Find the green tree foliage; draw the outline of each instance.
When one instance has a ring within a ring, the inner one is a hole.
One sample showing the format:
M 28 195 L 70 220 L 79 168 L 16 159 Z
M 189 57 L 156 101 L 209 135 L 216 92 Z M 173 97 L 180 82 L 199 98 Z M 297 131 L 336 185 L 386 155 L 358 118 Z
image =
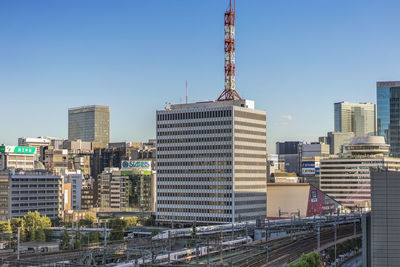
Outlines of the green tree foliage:
M 67 230 L 64 230 L 64 232 L 62 238 L 61 245 L 61 249 L 68 249 L 69 247 L 70 241 L 70 237 Z
M 10 220 L 6 220 L 8 221 L 0 222 L 0 232 L 3 233 L 12 233 L 12 229 L 11 225 Z
M 304 254 L 303 254 L 298 262 L 291 264 L 290 263 L 288 267 L 319 267 L 323 266 L 323 264 L 320 257 L 320 254 L 316 252 L 310 252 L 312 253 Z
M 41 242 L 45 242 L 46 241 L 46 237 L 45 232 L 43 228 L 38 228 L 35 232 L 35 241 Z
M 125 221 L 120 219 L 121 218 L 115 218 L 110 221 L 110 225 L 111 231 L 110 240 L 123 240 L 124 234 L 123 232 L 126 226 Z
M 79 249 L 81 246 L 81 236 L 80 232 L 77 232 L 75 237 L 74 248 L 75 249 Z
M 155 224 L 155 218 L 156 217 L 152 216 L 151 217 L 146 220 L 145 220 L 143 224 L 146 226 L 154 226 Z
M 22 242 L 26 240 L 25 222 L 23 218 L 12 218 L 11 223 L 12 232 L 16 234 L 18 231 L 18 227 L 20 227 L 21 228 L 20 233 L 20 239 Z
M 11 221 L 11 229 L 13 233 L 17 233 L 19 227 L 21 228 L 20 233 L 20 238 L 22 242 L 27 241 L 37 241 L 44 242 L 50 238 L 50 232 L 48 229 L 51 225 L 51 220 L 46 216 L 40 216 L 39 212 L 35 211 L 36 212 L 29 212 L 22 218 L 13 218 Z
M 100 232 L 90 232 L 89 236 L 90 242 L 94 243 L 98 243 L 100 238 L 99 233 Z
M 85 218 L 80 220 L 78 224 L 81 228 L 81 226 L 88 228 L 94 227 L 93 226 L 95 218 L 94 216 L 90 214 L 86 214 Z
M 154 229 L 152 231 L 152 236 L 154 236 L 158 234 L 160 232 L 158 230 Z
M 126 217 L 122 220 L 124 220 L 126 227 L 132 227 L 137 225 L 138 218 L 136 217 Z

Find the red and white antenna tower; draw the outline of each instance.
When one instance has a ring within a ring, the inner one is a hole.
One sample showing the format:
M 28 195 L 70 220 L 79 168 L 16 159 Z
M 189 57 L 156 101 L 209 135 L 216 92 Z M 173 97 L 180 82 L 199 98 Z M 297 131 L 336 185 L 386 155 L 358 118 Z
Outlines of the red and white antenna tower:
M 225 22 L 225 83 L 225 88 L 224 90 L 217 100 L 218 101 L 240 100 L 242 99 L 239 95 L 236 90 L 235 83 L 235 0 L 234 0 L 234 4 L 232 7 L 232 0 L 229 0 L 229 7 L 225 14 L 224 18 Z

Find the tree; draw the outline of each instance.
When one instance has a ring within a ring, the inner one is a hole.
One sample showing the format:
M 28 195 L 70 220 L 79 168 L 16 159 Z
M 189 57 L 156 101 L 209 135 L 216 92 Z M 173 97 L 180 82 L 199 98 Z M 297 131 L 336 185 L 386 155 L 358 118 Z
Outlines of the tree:
M 11 221 L 11 225 L 12 231 L 15 235 L 18 231 L 18 227 L 20 227 L 20 238 L 21 242 L 24 242 L 26 240 L 25 223 L 23 219 L 24 218 L 12 218 Z
M 38 241 L 42 242 L 46 241 L 46 235 L 44 229 L 48 229 L 51 225 L 51 219 L 46 216 L 40 216 L 40 212 L 34 211 L 36 212 L 28 212 L 23 218 L 25 229 L 27 236 L 27 240 L 32 241 Z
M 35 232 L 35 241 L 41 242 L 45 242 L 46 241 L 46 237 L 45 232 L 43 228 L 38 228 Z
M 312 253 L 304 254 L 303 254 L 298 262 L 291 264 L 289 264 L 289 267 L 319 267 L 323 266 L 323 264 L 320 257 L 320 254 L 316 252 L 310 252 Z
M 74 248 L 75 249 L 79 249 L 81 246 L 81 236 L 80 232 L 77 232 L 75 237 Z
M 126 217 L 122 220 L 124 220 L 126 227 L 130 227 L 138 225 L 137 224 L 138 218 L 136 217 Z
M 90 240 L 90 242 L 97 243 L 98 243 L 100 238 L 99 236 L 99 232 L 90 232 L 89 236 Z
M 6 220 L 8 221 L 0 222 L 0 232 L 3 233 L 12 233 L 12 230 L 10 220 Z
M 123 240 L 124 234 L 123 232 L 126 226 L 125 222 L 119 218 L 115 218 L 110 221 L 110 222 L 111 231 L 110 240 Z
M 69 247 L 70 241 L 70 237 L 67 230 L 64 230 L 64 232 L 62 238 L 61 245 L 61 249 L 68 249 Z
M 94 216 L 90 214 L 86 214 L 84 218 L 85 219 L 81 219 L 78 224 L 79 226 L 83 226 L 89 228 L 93 227 L 93 225 L 95 218 Z

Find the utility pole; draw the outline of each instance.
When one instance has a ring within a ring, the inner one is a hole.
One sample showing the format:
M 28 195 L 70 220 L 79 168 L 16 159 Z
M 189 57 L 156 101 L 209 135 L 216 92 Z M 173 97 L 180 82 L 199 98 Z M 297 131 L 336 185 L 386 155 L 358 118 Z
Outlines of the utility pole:
M 104 247 L 107 247 L 107 222 L 105 222 L 104 227 Z
M 335 266 L 336 266 L 337 250 L 337 226 L 335 221 L 334 228 L 334 246 L 335 254 L 334 252 L 335 258 Z
M 17 260 L 20 260 L 20 233 L 21 227 L 16 228 L 18 229 L 17 236 Z
M 320 252 L 320 226 L 318 222 L 317 227 L 317 252 Z
M 168 264 L 170 264 L 170 257 L 171 247 L 171 243 L 170 239 L 171 237 L 171 233 L 169 230 L 168 232 Z

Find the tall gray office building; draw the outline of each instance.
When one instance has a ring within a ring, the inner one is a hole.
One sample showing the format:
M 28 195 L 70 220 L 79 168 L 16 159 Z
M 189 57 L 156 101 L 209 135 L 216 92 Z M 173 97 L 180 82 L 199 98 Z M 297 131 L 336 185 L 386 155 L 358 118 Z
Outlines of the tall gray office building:
M 254 109 L 254 102 L 247 100 L 235 100 L 173 105 L 157 112 L 157 192 L 156 209 L 157 221 L 162 222 L 176 221 L 186 223 L 228 223 L 266 217 L 266 112 Z
M 356 137 L 363 137 L 368 136 L 375 135 L 376 129 L 376 108 L 375 104 L 369 103 L 350 103 L 345 101 L 343 102 L 339 102 L 334 104 L 334 126 L 335 132 L 354 132 Z
M 68 140 L 74 140 L 81 139 L 82 141 L 93 142 L 101 142 L 107 144 L 109 143 L 110 135 L 110 112 L 108 106 L 103 106 L 94 105 L 90 106 L 85 106 L 68 109 Z
M 378 267 L 387 266 L 400 266 L 400 233 L 399 229 L 400 223 L 400 212 L 399 208 L 400 202 L 399 194 L 400 182 L 400 173 L 396 171 L 388 171 L 383 168 L 371 172 L 371 256 L 371 265 L 366 264 L 366 266 L 374 266 Z

